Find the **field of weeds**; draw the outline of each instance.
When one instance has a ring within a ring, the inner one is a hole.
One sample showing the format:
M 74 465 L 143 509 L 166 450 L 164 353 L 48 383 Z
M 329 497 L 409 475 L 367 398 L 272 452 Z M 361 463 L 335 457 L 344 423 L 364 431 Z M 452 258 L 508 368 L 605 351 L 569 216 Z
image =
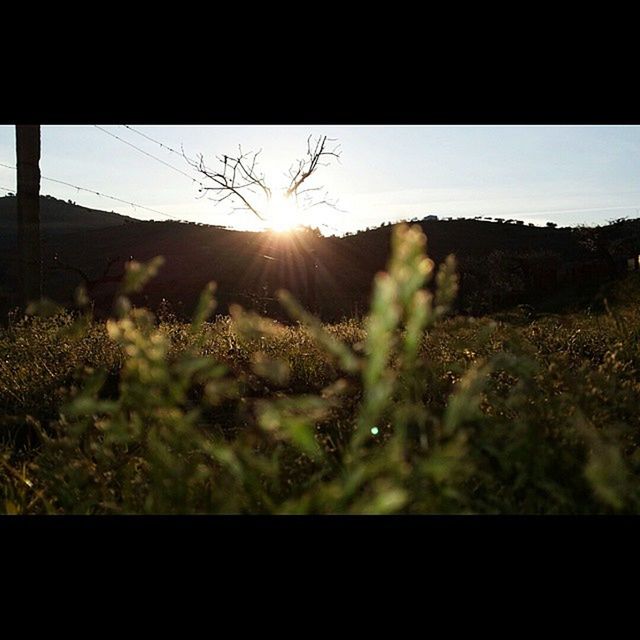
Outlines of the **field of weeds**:
M 231 316 L 215 316 L 215 286 L 204 291 L 192 324 L 182 323 L 167 313 L 157 315 L 130 306 L 127 295 L 140 290 L 161 264 L 130 263 L 111 321 L 94 321 L 82 296 L 74 313 L 43 305 L 0 331 L 0 514 L 245 513 L 373 513 L 572 513 L 640 512 L 640 418 L 640 283 L 635 273 L 612 286 L 605 307 L 561 315 L 541 315 L 524 308 L 496 317 L 452 317 L 447 314 L 457 290 L 454 260 L 437 267 L 425 256 L 425 239 L 418 227 L 398 226 L 394 232 L 391 262 L 373 283 L 370 312 L 366 319 L 323 326 L 283 291 L 281 299 L 293 322 L 285 325 L 233 306 Z

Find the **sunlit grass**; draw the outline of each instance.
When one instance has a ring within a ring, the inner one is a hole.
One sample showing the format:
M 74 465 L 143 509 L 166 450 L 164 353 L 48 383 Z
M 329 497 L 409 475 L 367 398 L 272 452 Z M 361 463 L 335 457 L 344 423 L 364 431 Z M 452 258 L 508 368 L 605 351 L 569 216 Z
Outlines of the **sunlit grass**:
M 512 323 L 491 318 L 445 317 L 457 285 L 452 262 L 438 270 L 424 257 L 424 238 L 418 229 L 396 229 L 388 272 L 375 280 L 369 317 L 328 325 L 315 321 L 287 296 L 281 299 L 298 324 L 282 324 L 234 306 L 231 316 L 214 317 L 213 289 L 206 289 L 192 323 L 124 305 L 108 324 L 68 313 L 21 319 L 0 332 L 0 513 L 599 513 L 640 511 L 640 316 L 638 279 L 631 276 L 610 291 L 608 311 L 544 316 L 512 315 Z M 128 286 L 140 284 L 158 264 L 130 268 Z M 423 287 L 435 276 L 435 296 Z

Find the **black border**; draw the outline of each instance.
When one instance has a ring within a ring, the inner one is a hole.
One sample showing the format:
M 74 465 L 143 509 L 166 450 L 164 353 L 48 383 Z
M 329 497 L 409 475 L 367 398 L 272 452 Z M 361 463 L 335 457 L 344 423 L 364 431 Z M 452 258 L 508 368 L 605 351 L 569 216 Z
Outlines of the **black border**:
M 236 515 L 171 515 L 69 516 L 0 516 L 0 539 L 5 543 L 37 544 L 43 539 L 54 548 L 73 550 L 74 555 L 82 554 L 84 547 L 105 543 L 115 551 L 123 544 L 131 544 L 143 554 L 152 556 L 169 542 L 185 556 L 200 552 L 205 545 L 210 543 L 220 550 L 245 547 L 267 562 L 281 554 L 294 556 L 301 552 L 319 560 L 334 554 L 358 562 L 392 552 L 399 561 L 418 561 L 425 553 L 433 563 L 463 560 L 473 562 L 492 562 L 502 556 L 510 556 L 525 564 L 546 563 L 547 557 L 563 557 L 563 562 L 588 561 L 593 566 L 598 563 L 598 551 L 606 551 L 608 562 L 637 562 L 628 554 L 637 542 L 640 525 L 640 516 L 463 515 L 387 516 L 330 515 L 286 516 Z
M 34 67 L 31 59 L 13 64 L 0 105 L 0 122 L 8 124 L 35 122 L 46 124 L 128 123 L 139 124 L 640 124 L 640 106 L 635 95 L 634 42 L 620 29 L 612 46 L 600 38 L 593 50 L 572 41 L 579 29 L 576 25 L 569 31 L 553 34 L 538 32 L 534 43 L 515 33 L 508 40 L 492 38 L 492 34 L 460 32 L 455 43 L 431 37 L 418 39 L 413 31 L 382 39 L 371 31 L 365 43 L 346 35 L 332 47 L 299 49 L 288 40 L 278 41 L 276 34 L 268 42 L 236 43 L 237 55 L 233 63 L 221 63 L 221 56 L 231 45 L 223 38 L 172 35 L 166 49 L 140 32 L 132 42 L 111 40 L 103 47 L 99 36 L 66 42 L 63 34 L 41 44 L 42 67 Z
M 640 563 L 636 551 L 640 518 L 632 516 L 432 516 L 82 516 L 0 517 L 0 538 L 4 547 L 3 566 L 13 597 L 38 596 L 80 610 L 85 597 L 94 608 L 98 601 L 117 617 L 128 607 L 137 608 L 150 596 L 170 609 L 156 612 L 160 618 L 185 612 L 233 617 L 237 625 L 271 620 L 294 625 L 300 613 L 312 630 L 340 613 L 373 625 L 389 617 L 394 626 L 414 622 L 441 621 L 447 629 L 457 629 L 469 615 L 472 621 L 508 624 L 515 611 L 527 616 L 526 629 L 547 619 L 548 614 L 570 616 L 573 624 L 592 623 L 612 604 L 617 612 L 632 611 L 633 587 L 625 577 L 633 578 Z
M 144 9 L 136 14 L 134 5 L 78 16 L 73 22 L 57 10 L 48 16 L 46 8 L 24 7 L 30 15 L 7 20 L 0 122 L 56 124 L 116 123 L 149 124 L 640 124 L 640 110 L 636 96 L 636 24 L 627 11 L 563 11 L 562 7 L 547 8 L 475 6 L 427 7 L 424 11 L 404 5 L 366 6 L 352 10 L 324 5 L 291 7 L 259 4 L 252 8 L 219 2 L 210 14 L 204 7 L 186 5 L 170 11 Z
M 285 86 L 273 88 L 273 96 L 256 104 L 256 98 L 240 88 L 235 92 L 233 103 L 196 91 L 182 96 L 175 94 L 157 98 L 152 87 L 122 92 L 136 97 L 124 100 L 119 94 L 102 94 L 97 87 L 90 86 L 72 95 L 63 94 L 54 100 L 44 97 L 56 89 L 40 87 L 35 91 L 25 88 L 0 105 L 0 124 L 30 123 L 71 125 L 96 123 L 105 124 L 286 125 L 640 125 L 640 104 L 631 90 L 612 87 L 591 88 L 587 91 L 552 90 L 532 95 L 523 85 L 507 88 L 498 83 L 472 83 L 451 88 L 445 81 L 430 94 L 439 96 L 430 98 L 418 88 L 392 88 L 388 95 L 366 87 L 358 92 L 346 85 L 337 90 L 339 98 L 317 97 L 308 92 Z

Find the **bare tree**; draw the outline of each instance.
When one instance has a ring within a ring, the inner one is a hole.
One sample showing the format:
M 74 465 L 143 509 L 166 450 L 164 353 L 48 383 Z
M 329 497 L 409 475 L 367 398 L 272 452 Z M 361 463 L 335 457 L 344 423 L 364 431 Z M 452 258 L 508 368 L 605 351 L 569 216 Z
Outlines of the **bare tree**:
M 200 190 L 205 196 L 208 192 L 218 205 L 227 201 L 233 205 L 232 211 L 245 210 L 251 212 L 262 221 L 267 221 L 267 208 L 273 196 L 273 190 L 267 185 L 264 174 L 258 170 L 258 158 L 262 150 L 245 153 L 239 145 L 237 155 L 227 155 L 217 156 L 218 167 L 215 171 L 207 166 L 202 155 L 196 160 L 189 159 L 183 152 L 186 161 L 212 184 L 208 186 L 203 184 Z M 298 209 L 302 211 L 324 204 L 337 210 L 337 200 L 331 200 L 323 185 L 310 186 L 311 179 L 316 176 L 320 168 L 328 166 L 333 159 L 339 161 L 341 153 L 339 144 L 325 135 L 314 138 L 310 135 L 307 139 L 307 146 L 305 155 L 293 163 L 287 174 L 288 184 L 280 192 L 284 199 L 294 198 Z M 307 304 L 313 311 L 317 311 L 316 271 L 318 267 L 313 250 L 303 241 L 294 237 L 294 244 L 304 263 L 307 300 Z
M 216 156 L 219 163 L 217 170 L 210 169 L 206 164 L 201 154 L 196 161 L 183 154 L 186 161 L 209 181 L 214 183 L 210 186 L 203 185 L 200 190 L 203 194 L 212 193 L 212 199 L 218 204 L 228 201 L 233 204 L 233 211 L 248 210 L 263 221 L 267 220 L 265 210 L 273 195 L 273 191 L 266 183 L 264 174 L 258 170 L 258 158 L 261 152 L 244 152 L 239 144 L 237 155 L 228 155 Z M 311 137 L 307 138 L 307 148 L 305 156 L 294 163 L 289 169 L 287 186 L 282 190 L 282 195 L 286 198 L 294 197 L 298 206 L 302 211 L 323 204 L 337 209 L 337 201 L 330 199 L 323 186 L 308 187 L 308 180 L 316 174 L 319 168 L 327 166 L 332 158 L 340 160 L 340 145 L 326 136 Z

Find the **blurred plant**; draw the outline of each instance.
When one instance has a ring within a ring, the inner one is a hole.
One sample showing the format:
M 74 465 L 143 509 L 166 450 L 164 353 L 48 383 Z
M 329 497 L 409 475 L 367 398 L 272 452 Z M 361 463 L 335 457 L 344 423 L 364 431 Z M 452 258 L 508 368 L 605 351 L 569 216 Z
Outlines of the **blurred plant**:
M 370 312 L 362 325 L 353 321 L 327 326 L 303 309 L 287 292 L 279 292 L 281 302 L 298 325 L 288 326 L 233 305 L 230 318 L 210 319 L 215 310 L 215 284 L 204 289 L 191 324 L 182 324 L 165 311 L 158 320 L 147 310 L 132 307 L 127 295 L 139 291 L 161 266 L 161 260 L 128 264 L 110 321 L 94 323 L 86 297 L 78 292 L 78 313 L 61 312 L 47 304 L 40 311 L 49 317 L 28 316 L 0 335 L 0 393 L 5 411 L 0 453 L 0 512 L 15 513 L 570 513 L 637 511 L 640 501 L 637 404 L 640 397 L 637 310 L 607 311 L 606 316 L 562 320 L 536 316 L 524 325 L 511 326 L 489 319 L 445 318 L 458 291 L 454 260 L 451 256 L 437 271 L 426 255 L 426 239 L 418 227 L 400 225 L 394 229 L 390 264 L 374 281 Z M 20 447 L 8 434 L 19 432 L 27 428 L 37 443 Z M 435 278 L 434 293 L 424 288 Z

